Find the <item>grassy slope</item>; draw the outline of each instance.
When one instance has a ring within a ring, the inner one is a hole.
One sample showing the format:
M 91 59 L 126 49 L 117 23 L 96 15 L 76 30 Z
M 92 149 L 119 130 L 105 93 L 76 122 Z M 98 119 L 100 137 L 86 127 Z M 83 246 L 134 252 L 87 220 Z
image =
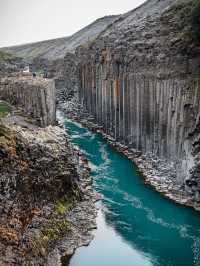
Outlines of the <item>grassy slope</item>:
M 9 60 L 14 58 L 15 57 L 11 54 L 6 52 L 0 51 L 0 62 L 5 62 Z
M 10 107 L 5 103 L 4 102 L 0 102 L 0 118 L 2 118 L 6 116 L 10 111 Z

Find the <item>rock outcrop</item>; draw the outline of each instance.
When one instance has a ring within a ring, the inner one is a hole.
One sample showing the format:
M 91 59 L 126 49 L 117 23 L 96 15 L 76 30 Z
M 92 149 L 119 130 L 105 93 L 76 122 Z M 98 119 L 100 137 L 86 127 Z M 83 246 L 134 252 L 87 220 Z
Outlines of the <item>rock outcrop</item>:
M 200 133 L 199 129 L 200 121 L 200 47 L 190 35 L 190 17 L 192 1 L 176 0 L 149 0 L 138 8 L 123 15 L 100 34 L 96 40 L 87 48 L 81 47 L 77 49 L 79 64 L 78 74 L 80 83 L 79 90 L 79 101 L 89 113 L 93 115 L 96 121 L 104 130 L 106 134 L 129 147 L 143 152 L 143 154 L 150 153 L 158 158 L 162 158 L 173 164 L 176 171 L 175 181 L 184 185 L 186 190 L 195 200 L 200 201 Z
M 70 76 L 74 70 L 74 64 L 76 67 L 75 51 L 77 47 L 81 45 L 85 47 L 91 42 L 109 25 L 119 17 L 117 14 L 112 16 L 106 16 L 98 19 L 89 25 L 85 27 L 71 36 L 67 37 L 50 40 L 11 47 L 1 48 L 0 51 L 12 53 L 23 58 L 29 63 L 31 71 L 43 73 L 46 77 L 55 79 L 55 83 L 56 89 L 58 93 L 58 98 L 62 98 L 59 96 L 65 96 L 65 99 L 76 91 L 77 85 L 74 89 L 74 76 Z M 67 70 L 66 66 L 69 67 Z M 72 89 L 71 84 L 73 87 Z
M 55 124 L 56 120 L 55 85 L 54 80 L 47 79 L 43 79 L 38 77 L 33 79 L 31 76 L 15 76 L 13 77 L 5 77 L 0 80 L 0 99 L 7 101 L 11 104 L 22 110 L 24 114 L 36 120 L 39 125 L 43 127 Z
M 58 127 L 39 128 L 32 124 L 27 123 L 23 117 L 14 115 L 4 119 L 0 126 L 0 181 L 1 185 L 0 190 L 0 265 L 33 265 L 37 266 L 42 265 L 61 265 L 61 256 L 72 255 L 76 247 L 83 244 L 87 244 L 91 241 L 92 237 L 88 230 L 95 227 L 95 210 L 92 198 L 91 181 L 89 177 L 89 173 L 81 162 L 81 155 L 74 151 L 67 139 L 64 130 Z
M 91 229 L 96 227 L 95 221 L 96 213 L 95 204 L 95 195 L 91 187 L 92 183 L 89 173 L 89 169 L 80 151 L 73 149 L 68 140 L 66 132 L 61 127 L 53 126 L 56 122 L 56 105 L 55 84 L 54 80 L 32 77 L 32 73 L 23 73 L 17 64 L 5 61 L 0 73 L 0 172 L 0 265 L 30 265 L 37 266 L 42 265 L 54 266 L 61 265 L 62 257 L 69 258 L 77 247 L 88 244 L 92 239 Z

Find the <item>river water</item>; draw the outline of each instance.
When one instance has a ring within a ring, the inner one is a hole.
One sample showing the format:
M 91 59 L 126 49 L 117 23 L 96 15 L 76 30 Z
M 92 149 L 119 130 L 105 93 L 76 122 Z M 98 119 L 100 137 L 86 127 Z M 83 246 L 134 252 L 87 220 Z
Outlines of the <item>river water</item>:
M 180 206 L 166 199 L 149 187 L 144 184 L 142 179 L 137 172 L 132 162 L 128 160 L 125 156 L 112 149 L 102 138 L 100 134 L 94 134 L 87 129 L 76 123 L 66 120 L 65 126 L 72 140 L 72 143 L 79 147 L 89 161 L 94 181 L 94 187 L 103 197 L 102 203 L 99 204 L 100 209 L 97 219 L 98 228 L 94 233 L 94 239 L 88 247 L 81 247 L 75 253 L 70 262 L 70 266 L 193 266 L 200 266 L 200 214 L 191 209 Z

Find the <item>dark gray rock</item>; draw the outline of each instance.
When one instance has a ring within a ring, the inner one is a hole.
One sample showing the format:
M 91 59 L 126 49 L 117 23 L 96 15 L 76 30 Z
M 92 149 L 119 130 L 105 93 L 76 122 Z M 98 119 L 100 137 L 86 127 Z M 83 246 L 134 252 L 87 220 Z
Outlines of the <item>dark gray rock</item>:
M 193 193 L 195 199 L 198 199 L 199 169 L 199 143 L 200 133 L 199 128 L 200 106 L 200 84 L 199 77 L 200 69 L 198 65 L 200 60 L 200 52 L 199 45 L 192 40 L 188 41 L 185 37 L 190 30 L 190 24 L 188 19 L 190 15 L 191 1 L 177 0 L 178 1 L 167 0 L 163 1 L 151 0 L 146 2 L 138 8 L 123 15 L 99 35 L 93 44 L 88 48 L 77 48 L 77 57 L 79 69 L 79 82 L 78 99 L 88 113 L 93 115 L 97 124 L 103 127 L 104 132 L 119 142 L 146 154 L 150 152 L 158 158 L 165 159 L 168 163 L 173 162 L 175 170 L 172 174 L 181 185 L 186 179 L 190 179 L 193 185 L 190 189 Z M 166 176 L 170 169 L 164 168 L 160 170 L 160 176 Z

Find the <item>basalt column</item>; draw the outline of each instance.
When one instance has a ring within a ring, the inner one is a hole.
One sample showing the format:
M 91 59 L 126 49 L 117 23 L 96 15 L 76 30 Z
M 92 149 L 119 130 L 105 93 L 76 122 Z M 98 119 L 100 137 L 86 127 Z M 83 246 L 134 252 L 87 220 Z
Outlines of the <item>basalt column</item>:
M 82 82 L 81 81 L 80 99 L 89 113 L 93 114 L 98 124 L 102 126 L 105 132 L 130 147 L 146 152 L 151 152 L 159 157 L 163 157 L 169 160 L 177 161 L 179 176 L 185 176 L 189 175 L 189 169 L 194 165 L 194 159 L 191 154 L 193 149 L 193 139 L 189 136 L 198 123 L 200 115 L 200 82 L 198 77 L 187 75 L 174 75 L 164 74 L 160 76 L 149 73 L 135 73 L 132 69 L 128 68 L 118 61 L 106 61 L 106 58 L 95 64 L 85 64 L 81 65 L 80 70 Z

